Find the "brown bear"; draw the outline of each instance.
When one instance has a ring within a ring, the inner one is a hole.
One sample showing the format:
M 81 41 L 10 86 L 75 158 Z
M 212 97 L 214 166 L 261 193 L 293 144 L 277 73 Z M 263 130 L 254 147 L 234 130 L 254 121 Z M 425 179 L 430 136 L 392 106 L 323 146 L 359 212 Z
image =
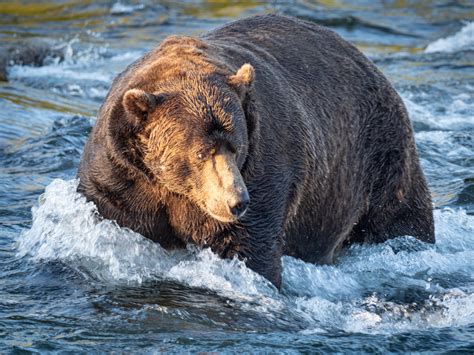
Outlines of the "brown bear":
M 431 198 L 417 155 L 412 129 L 404 104 L 383 74 L 353 46 L 328 29 L 301 20 L 275 15 L 263 15 L 240 20 L 210 32 L 199 38 L 172 36 L 163 41 L 161 45 L 132 64 L 114 80 L 84 151 L 78 174 L 80 181 L 78 190 L 97 205 L 100 214 L 159 243 L 165 248 L 182 248 L 188 243 L 209 247 L 221 257 L 237 257 L 279 287 L 281 282 L 281 255 L 286 254 L 314 263 L 331 263 L 342 247 L 354 242 L 382 242 L 395 236 L 410 235 L 427 242 L 435 242 Z

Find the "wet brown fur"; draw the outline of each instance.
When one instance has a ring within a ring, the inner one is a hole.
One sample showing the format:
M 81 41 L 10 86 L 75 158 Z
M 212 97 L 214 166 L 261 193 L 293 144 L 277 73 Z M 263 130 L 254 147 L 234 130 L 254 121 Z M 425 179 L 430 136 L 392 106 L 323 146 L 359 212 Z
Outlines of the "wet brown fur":
M 281 278 L 281 255 L 288 254 L 310 262 L 331 263 L 339 250 L 352 242 L 380 242 L 399 235 L 411 235 L 428 242 L 435 242 L 431 200 L 420 165 L 408 116 L 402 101 L 384 76 L 354 47 L 329 30 L 300 20 L 274 15 L 266 15 L 240 20 L 213 31 L 200 38 L 170 37 L 158 47 L 131 65 L 116 78 L 99 114 L 97 122 L 85 148 L 78 174 L 80 181 L 79 190 L 95 203 L 102 215 L 136 231 L 168 248 L 180 248 L 189 242 L 202 246 L 209 246 L 223 257 L 237 256 L 245 260 L 247 265 L 279 286 Z M 203 210 L 198 191 L 203 185 L 201 150 L 208 162 L 220 147 L 233 154 L 250 196 L 250 208 L 240 220 L 231 223 L 219 222 Z M 154 94 L 156 109 L 141 116 L 142 108 L 150 104 L 147 97 L 139 96 L 140 91 Z M 131 100 L 124 100 L 124 94 L 131 89 L 142 90 L 131 94 Z M 237 73 L 248 62 L 255 70 Z

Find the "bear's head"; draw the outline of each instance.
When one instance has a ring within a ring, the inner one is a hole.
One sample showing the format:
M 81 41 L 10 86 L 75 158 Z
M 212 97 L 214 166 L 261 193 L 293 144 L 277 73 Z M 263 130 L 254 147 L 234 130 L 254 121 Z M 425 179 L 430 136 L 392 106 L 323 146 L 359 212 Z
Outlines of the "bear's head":
M 244 64 L 234 75 L 210 74 L 187 74 L 166 81 L 157 86 L 134 88 L 128 89 L 122 97 L 122 116 L 126 119 L 116 127 L 121 133 L 119 148 L 130 165 L 144 173 L 149 181 L 170 193 L 180 195 L 188 199 L 208 215 L 221 222 L 234 222 L 244 214 L 250 202 L 248 192 L 241 171 L 247 159 L 249 144 L 249 129 L 253 129 L 246 116 L 244 101 L 251 88 L 255 72 L 250 64 Z

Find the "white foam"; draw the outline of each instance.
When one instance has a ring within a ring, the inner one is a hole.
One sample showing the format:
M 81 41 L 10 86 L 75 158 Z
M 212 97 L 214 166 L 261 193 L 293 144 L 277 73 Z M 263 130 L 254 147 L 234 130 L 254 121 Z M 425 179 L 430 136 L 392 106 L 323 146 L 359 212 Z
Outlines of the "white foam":
M 428 107 L 422 104 L 418 103 L 413 94 L 409 92 L 402 92 L 401 95 L 409 113 L 412 121 L 425 124 L 434 129 L 443 130 L 458 130 L 474 129 L 474 120 L 472 112 L 474 112 L 474 103 L 472 99 L 469 95 L 460 95 L 451 102 L 441 106 L 432 105 Z
M 140 10 L 144 8 L 144 4 L 136 5 L 132 5 L 126 4 L 119 2 L 115 2 L 117 3 L 114 3 L 110 11 L 111 14 L 119 15 L 122 14 L 129 14 L 137 10 Z
M 296 304 L 300 311 L 312 318 L 315 323 L 321 323 L 331 327 L 341 329 L 347 332 L 354 332 L 376 334 L 389 334 L 446 327 L 465 326 L 474 323 L 474 294 L 465 292 L 458 289 L 453 289 L 440 296 L 433 296 L 422 305 L 412 304 L 398 304 L 394 302 L 386 301 L 374 295 L 369 296 L 359 301 L 355 301 L 350 303 L 332 302 L 319 298 L 297 300 Z
M 431 43 L 426 47 L 425 51 L 426 53 L 441 52 L 453 52 L 468 49 L 474 50 L 474 22 L 467 22 L 460 31 L 451 36 L 444 38 L 439 39 Z
M 112 77 L 104 73 L 76 70 L 73 68 L 62 65 L 52 65 L 37 67 L 14 65 L 9 70 L 9 79 L 15 79 L 26 78 L 30 79 L 36 77 L 50 77 L 68 78 L 71 82 L 75 80 L 81 80 L 100 81 L 107 83 L 111 81 Z
M 77 262 L 83 268 L 107 282 L 141 283 L 147 280 L 169 278 L 193 286 L 224 290 L 231 293 L 238 289 L 244 295 L 254 295 L 263 291 L 272 293 L 273 289 L 264 278 L 248 269 L 240 260 L 222 260 L 207 249 L 201 250 L 191 247 L 186 251 L 168 252 L 155 243 L 128 229 L 119 227 L 114 221 L 98 219 L 95 204 L 86 202 L 84 197 L 76 193 L 77 181 L 67 181 L 56 179 L 47 188 L 41 199 L 41 205 L 33 209 L 33 226 L 18 239 L 18 256 L 30 255 L 33 260 L 40 261 L 56 260 Z
M 50 80 L 54 79 L 58 81 L 66 80 L 69 86 L 72 81 L 76 89 L 85 90 L 80 85 L 80 81 L 99 81 L 108 86 L 119 71 L 131 62 L 144 53 L 137 51 L 132 51 L 119 54 L 110 57 L 106 57 L 106 47 L 91 47 L 81 50 L 75 50 L 73 45 L 79 41 L 74 39 L 58 47 L 58 49 L 64 48 L 64 59 L 52 58 L 46 62 L 41 66 L 34 66 L 14 65 L 8 68 L 8 74 L 9 80 L 34 79 L 41 79 L 46 78 Z M 94 63 L 93 67 L 90 63 Z
M 75 192 L 77 185 L 75 181 L 54 180 L 46 189 L 41 205 L 33 210 L 33 226 L 20 237 L 18 244 L 18 252 L 20 256 L 30 255 L 33 260 L 40 261 L 60 260 L 65 262 L 77 263 L 87 269 L 96 276 L 108 281 L 127 282 L 141 282 L 151 277 L 160 270 L 170 268 L 166 263 L 167 252 L 158 245 L 129 230 L 118 227 L 114 222 L 107 220 L 100 221 L 97 217 L 96 208 L 92 203 L 87 203 L 85 198 Z
M 263 278 L 246 267 L 240 260 L 221 260 L 208 249 L 200 250 L 192 247 L 185 251 L 167 252 L 158 245 L 131 231 L 117 226 L 114 222 L 97 219 L 95 206 L 76 193 L 77 181 L 54 180 L 47 188 L 39 206 L 33 210 L 33 226 L 19 237 L 17 242 L 18 256 L 29 258 L 32 262 L 59 261 L 89 274 L 105 283 L 120 284 L 139 284 L 146 281 L 172 280 L 191 287 L 206 288 L 238 302 L 240 308 L 257 313 L 271 321 L 286 315 L 307 325 L 303 333 L 310 334 L 338 329 L 350 332 L 377 333 L 389 334 L 414 330 L 474 324 L 474 297 L 472 283 L 474 272 L 474 217 L 467 215 L 465 211 L 448 209 L 435 211 L 437 245 L 427 245 L 410 237 L 398 238 L 379 245 L 354 246 L 332 266 L 313 265 L 290 257 L 283 257 L 283 286 L 280 294 Z M 414 303 L 397 299 L 387 299 L 385 295 L 395 289 L 399 291 L 425 292 L 430 295 Z M 458 278 L 472 280 L 466 283 L 450 287 L 438 284 L 440 278 L 452 282 Z

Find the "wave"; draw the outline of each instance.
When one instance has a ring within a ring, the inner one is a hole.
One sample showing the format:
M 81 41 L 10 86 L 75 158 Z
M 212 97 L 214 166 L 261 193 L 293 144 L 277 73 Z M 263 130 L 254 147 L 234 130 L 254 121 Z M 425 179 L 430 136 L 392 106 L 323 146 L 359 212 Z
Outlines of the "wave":
M 143 54 L 139 51 L 130 51 L 123 53 L 110 53 L 106 47 L 92 46 L 86 47 L 75 38 L 65 43 L 59 44 L 55 47 L 65 53 L 63 57 L 47 58 L 41 66 L 33 66 L 14 64 L 7 69 L 7 75 L 9 81 L 26 83 L 30 87 L 45 89 L 68 96 L 93 99 L 99 101 L 103 100 L 114 77 L 125 67 Z
M 424 53 L 445 52 L 454 52 L 469 49 L 471 50 L 474 49 L 474 22 L 467 22 L 464 26 L 460 31 L 451 36 L 444 38 L 439 39 L 429 44 L 425 49 Z
M 241 308 L 257 312 L 268 319 L 283 317 L 300 320 L 303 333 L 322 333 L 335 329 L 351 332 L 391 334 L 413 330 L 424 330 L 435 327 L 447 327 L 474 323 L 474 284 L 473 276 L 474 245 L 471 240 L 474 233 L 474 217 L 467 215 L 465 211 L 448 209 L 435 211 L 437 245 L 428 245 L 410 237 L 402 237 L 377 245 L 353 246 L 341 257 L 336 265 L 314 265 L 289 257 L 283 257 L 283 285 L 280 293 L 266 280 L 246 267 L 240 260 L 221 260 L 208 249 L 200 250 L 192 246 L 186 250 L 170 252 L 129 229 L 119 227 L 115 222 L 100 219 L 94 205 L 76 192 L 77 181 L 54 180 L 46 189 L 38 207 L 34 207 L 32 227 L 19 236 L 17 242 L 17 256 L 35 263 L 60 262 L 87 274 L 105 284 L 139 285 L 148 282 L 177 282 L 192 288 L 204 288 L 240 303 Z
M 141 4 L 137 5 L 131 5 L 123 3 L 119 1 L 115 3 L 114 3 L 110 9 L 110 13 L 114 15 L 121 15 L 133 13 L 134 11 L 141 10 L 145 8 L 145 5 Z
M 424 104 L 419 102 L 420 100 L 410 91 L 400 93 L 412 120 L 416 123 L 421 123 L 428 126 L 432 129 L 460 131 L 474 129 L 474 121 L 472 118 L 472 112 L 474 112 L 474 102 L 469 94 L 465 93 L 452 97 L 450 102 L 444 102 Z

